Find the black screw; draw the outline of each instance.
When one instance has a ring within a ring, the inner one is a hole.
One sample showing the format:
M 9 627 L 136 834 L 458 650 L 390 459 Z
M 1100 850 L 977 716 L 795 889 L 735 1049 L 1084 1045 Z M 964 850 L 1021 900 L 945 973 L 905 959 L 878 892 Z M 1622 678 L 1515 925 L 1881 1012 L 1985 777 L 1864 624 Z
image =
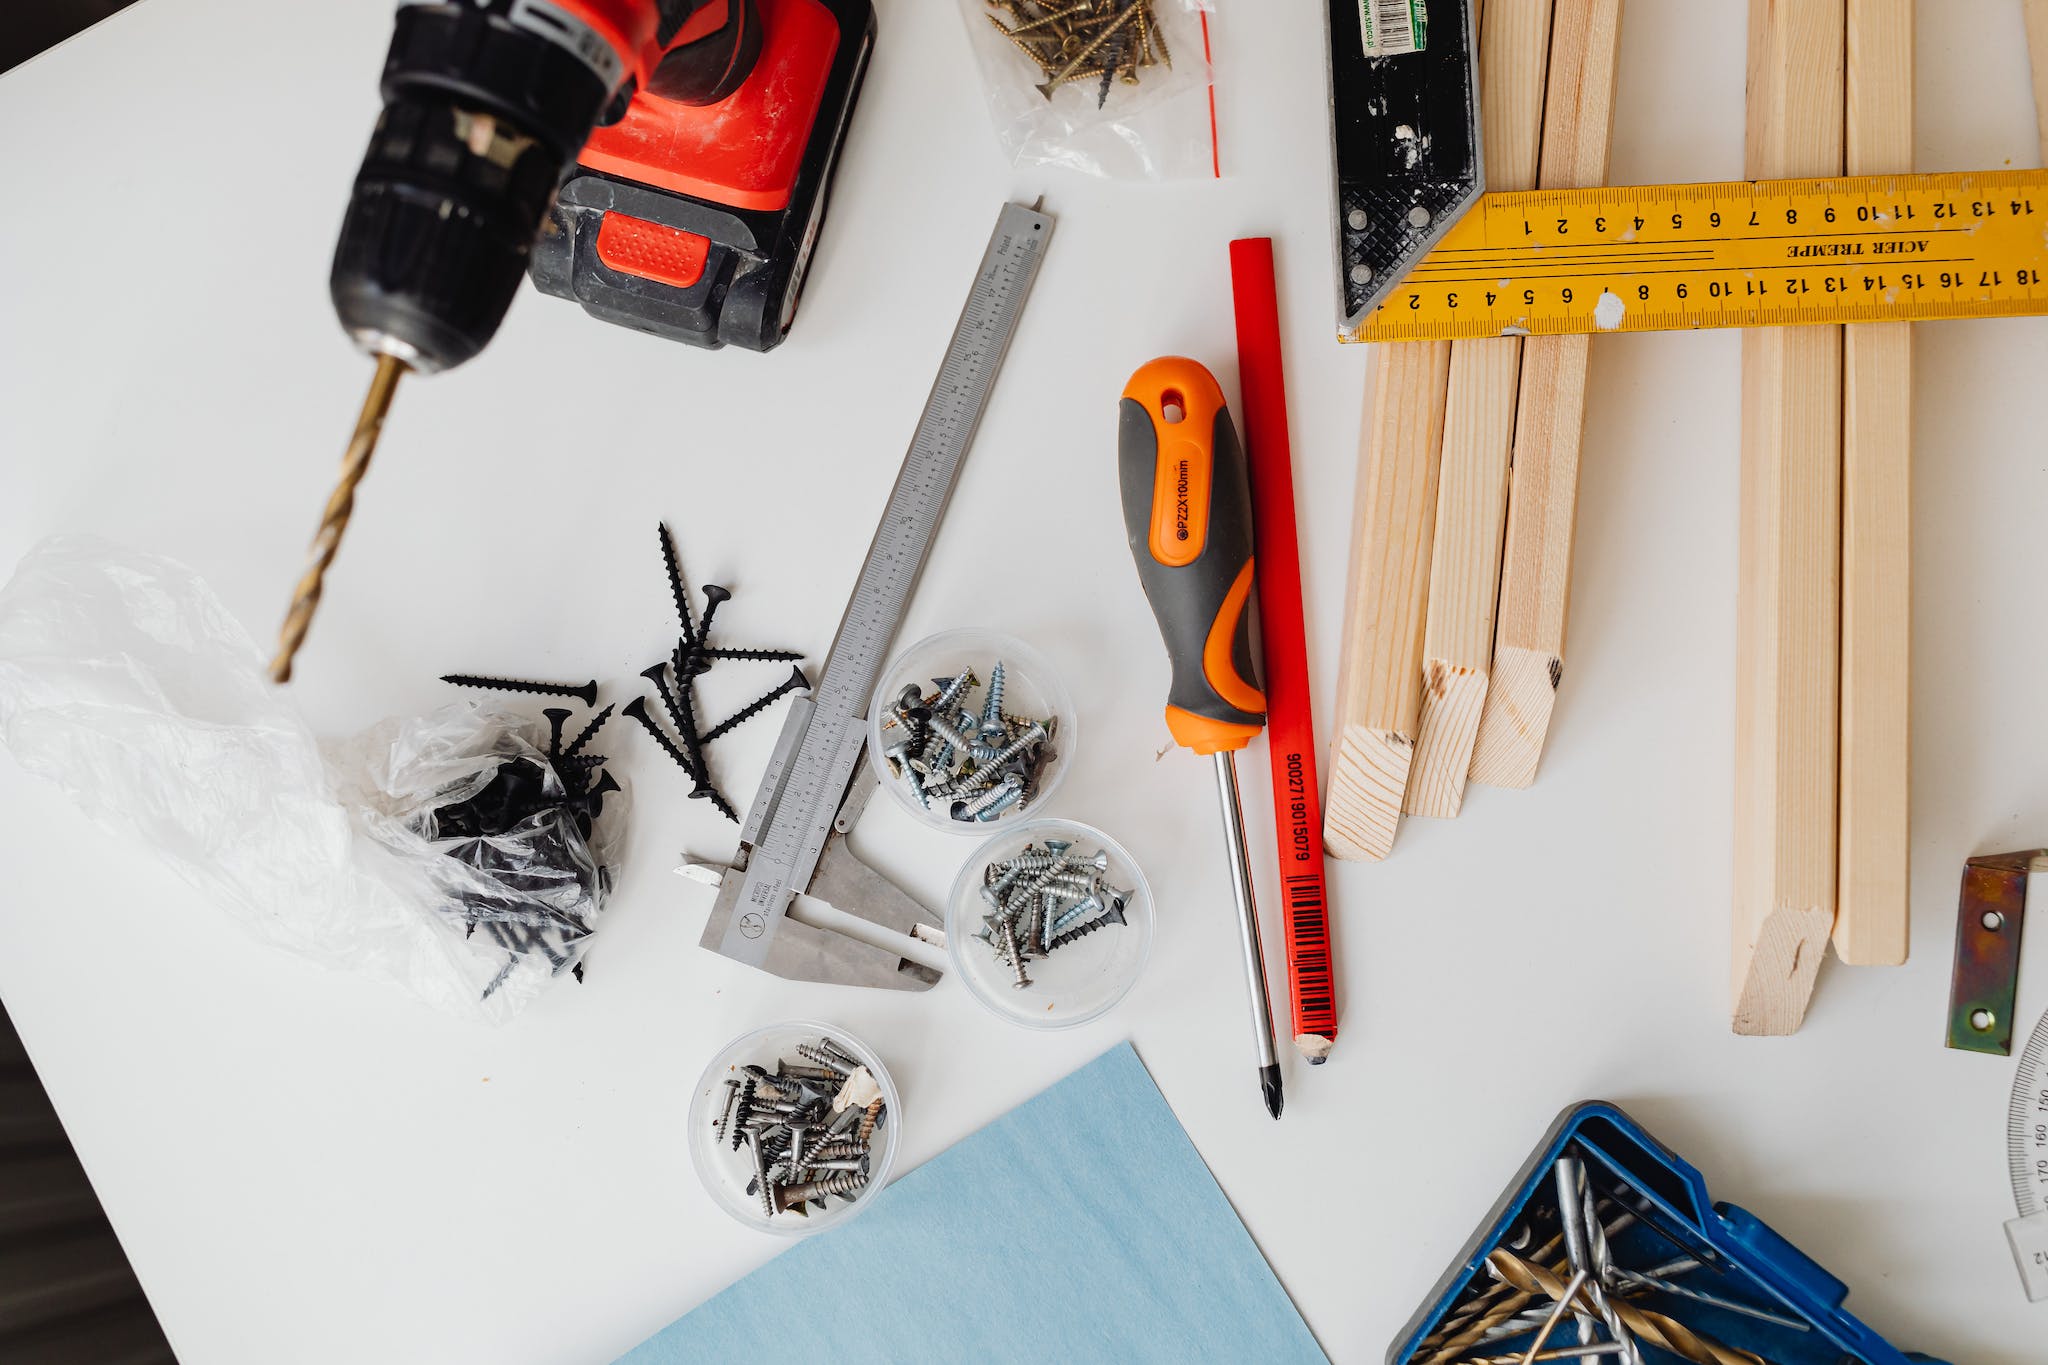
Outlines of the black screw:
M 1123 901 L 1112 898 L 1104 913 L 1089 920 L 1054 937 L 1048 946 L 1048 951 L 1055 950 L 1075 940 L 1113 923 L 1119 925 L 1127 923 Z
M 689 795 L 694 799 L 709 799 L 719 812 L 734 823 L 741 823 L 736 811 L 722 794 L 715 787 L 705 784 L 692 791 Z
M 547 753 L 551 759 L 562 757 L 561 744 L 564 725 L 573 712 L 565 708 L 546 708 L 543 713 L 550 725 L 550 738 Z
M 707 745 L 766 709 L 781 697 L 792 691 L 810 686 L 808 680 L 801 667 L 792 669 L 791 675 L 775 688 L 764 694 L 701 737 L 700 743 Z
M 727 588 L 716 584 L 708 584 L 701 588 L 707 602 L 698 636 L 698 642 L 708 649 L 711 623 L 720 605 L 731 598 L 732 594 Z
M 698 800 L 708 800 L 735 826 L 739 821 L 739 814 L 723 793 L 711 785 L 711 769 L 705 765 L 705 753 L 696 742 L 696 733 L 682 725 L 683 742 L 690 746 L 690 753 L 684 753 L 663 731 L 658 721 L 647 713 L 647 698 L 636 696 L 618 714 L 632 716 L 682 771 L 689 774 L 697 789 L 689 795 Z
M 702 772 L 701 754 L 692 742 L 695 736 L 694 709 L 687 701 L 687 685 L 681 685 L 672 692 L 666 678 L 668 664 L 658 664 L 642 671 L 641 676 L 653 684 L 657 695 L 677 731 L 689 747 L 689 770 L 694 778 Z
M 736 1078 L 729 1078 L 725 1083 L 728 1089 L 724 1110 L 720 1122 L 715 1126 L 718 1136 L 722 1139 L 735 1132 L 744 1117 L 744 1107 L 747 1102 L 742 1095 L 742 1082 Z
M 659 536 L 667 577 L 684 638 L 694 643 L 697 636 L 687 593 L 682 580 L 679 563 L 670 532 L 665 523 L 658 523 Z
M 621 714 L 631 718 L 641 725 L 671 759 L 695 780 L 697 775 L 689 759 L 668 737 L 647 711 L 645 697 L 636 697 L 622 708 Z
M 567 747 L 559 757 L 572 758 L 576 757 L 604 726 L 613 712 L 613 705 L 607 704 L 590 722 Z
M 579 700 L 586 706 L 594 706 L 598 683 L 594 680 L 579 686 L 525 680 L 496 678 L 473 675 L 452 674 L 442 676 L 440 680 L 448 684 L 473 688 L 538 695 L 567 697 Z
M 620 785 L 608 771 L 600 771 L 597 782 L 579 799 L 586 817 L 593 820 L 601 816 L 604 795 L 620 790 Z
M 735 1121 L 729 1125 L 731 1151 L 738 1151 L 744 1139 L 744 1126 L 754 1101 L 756 1082 L 750 1078 L 744 1082 L 741 1095 L 735 1107 Z
M 698 732 L 693 677 L 682 671 L 684 657 L 680 641 L 672 657 L 670 667 L 676 681 L 673 694 L 664 693 L 664 699 L 671 702 L 671 714 L 684 747 L 693 762 L 696 778 L 702 784 L 709 784 L 709 771 Z M 665 685 L 657 679 L 657 688 Z
M 704 659 L 758 661 L 799 662 L 805 657 L 800 651 L 777 649 L 760 649 L 709 647 L 701 647 L 692 653 Z
M 1103 60 L 1103 72 L 1098 95 L 1098 110 L 1105 106 L 1116 74 L 1124 59 L 1129 29 L 1117 33 L 1107 55 Z

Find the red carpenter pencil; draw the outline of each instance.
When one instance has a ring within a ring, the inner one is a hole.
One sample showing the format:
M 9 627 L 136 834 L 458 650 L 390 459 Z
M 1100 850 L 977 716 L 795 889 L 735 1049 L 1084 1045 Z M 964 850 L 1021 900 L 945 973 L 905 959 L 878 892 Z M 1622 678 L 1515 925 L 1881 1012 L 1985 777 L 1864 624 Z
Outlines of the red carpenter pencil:
M 1230 250 L 1258 571 L 1256 576 L 1269 715 L 1267 732 L 1285 919 L 1285 936 L 1296 1048 L 1314 1065 L 1327 1060 L 1337 1029 L 1321 832 L 1321 817 L 1303 616 L 1301 579 L 1272 242 L 1266 238 L 1233 240 Z

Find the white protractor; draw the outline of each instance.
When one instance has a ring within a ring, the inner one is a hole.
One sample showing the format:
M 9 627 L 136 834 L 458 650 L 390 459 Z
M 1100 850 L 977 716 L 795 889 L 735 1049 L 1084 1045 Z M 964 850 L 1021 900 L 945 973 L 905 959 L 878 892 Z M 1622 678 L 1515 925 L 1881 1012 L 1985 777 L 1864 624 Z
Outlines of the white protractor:
M 2048 1013 L 2038 1022 L 2022 1055 L 2009 1109 L 2008 1149 L 2011 1180 L 2019 1216 L 2006 1224 L 2006 1231 L 2030 1302 L 2048 1301 Z

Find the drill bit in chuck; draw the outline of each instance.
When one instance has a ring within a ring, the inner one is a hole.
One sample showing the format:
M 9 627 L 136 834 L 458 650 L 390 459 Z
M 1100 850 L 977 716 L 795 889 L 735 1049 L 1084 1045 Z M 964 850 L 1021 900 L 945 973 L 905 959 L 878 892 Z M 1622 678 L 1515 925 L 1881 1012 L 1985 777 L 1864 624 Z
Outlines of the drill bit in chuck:
M 339 480 L 324 509 L 321 522 L 309 549 L 307 566 L 294 591 L 292 602 L 280 632 L 278 651 L 269 669 L 273 682 L 290 682 L 294 658 L 304 641 L 322 593 L 325 572 L 332 562 L 352 514 L 355 490 L 366 473 L 398 383 L 408 367 L 404 361 L 387 354 L 378 356 L 372 381 L 343 460 Z

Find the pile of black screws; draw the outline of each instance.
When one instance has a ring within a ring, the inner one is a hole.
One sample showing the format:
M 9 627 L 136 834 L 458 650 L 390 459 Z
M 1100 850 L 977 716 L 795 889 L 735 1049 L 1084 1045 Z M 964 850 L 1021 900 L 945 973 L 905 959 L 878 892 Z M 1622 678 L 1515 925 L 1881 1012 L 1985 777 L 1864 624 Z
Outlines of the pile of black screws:
M 954 677 L 933 679 L 929 694 L 912 682 L 903 688 L 884 723 L 884 757 L 892 775 L 905 782 L 920 806 L 927 810 L 941 810 L 957 821 L 989 822 L 1031 803 L 1046 765 L 1057 756 L 1052 744 L 1058 718 L 1034 719 L 1005 711 L 1006 665 L 998 660 L 991 671 L 985 695 L 977 708 L 973 700 L 981 682 L 970 668 Z
M 1108 925 L 1125 926 L 1125 908 L 1131 893 L 1105 882 L 1110 859 L 1102 849 L 1087 857 L 1074 853 L 1069 842 L 1052 840 L 1028 846 L 1017 856 L 988 864 L 979 893 L 989 910 L 976 937 L 990 946 L 998 962 L 1012 969 L 1016 989 L 1032 985 L 1026 965 Z
M 485 988 L 484 999 L 495 993 L 524 956 L 544 956 L 553 975 L 571 967 L 579 982 L 583 977 L 582 953 L 594 929 L 597 905 L 609 886 L 609 870 L 595 863 L 589 844 L 607 795 L 621 788 L 605 767 L 606 757 L 587 750 L 613 713 L 607 704 L 565 745 L 563 728 L 574 712 L 561 706 L 544 710 L 550 729 L 544 764 L 525 756 L 507 757 L 483 786 L 465 799 L 429 809 L 420 832 L 429 839 L 455 841 L 446 852 L 502 886 L 529 894 L 504 896 L 464 893 L 459 908 L 468 938 L 480 927 L 507 952 L 507 961 Z M 464 687 L 578 699 L 587 707 L 595 703 L 596 682 L 579 686 L 451 673 L 441 680 Z
M 797 1059 L 779 1059 L 772 1074 L 760 1065 L 745 1065 L 725 1081 L 726 1093 L 720 1116 L 713 1122 L 713 1134 L 735 1152 L 745 1146 L 751 1153 L 754 1174 L 745 1189 L 769 1219 L 784 1213 L 807 1217 L 812 1208 L 825 1209 L 833 1197 L 852 1202 L 868 1187 L 874 1136 L 887 1120 L 887 1108 L 877 1083 L 864 1065 L 828 1037 L 796 1046 Z
M 699 730 L 695 682 L 719 661 L 799 662 L 803 656 L 798 651 L 713 645 L 711 627 L 721 605 L 733 597 L 729 589 L 713 583 L 702 587 L 705 604 L 701 620 L 694 615 L 671 537 L 666 525 L 658 525 L 660 547 L 681 634 L 671 655 L 643 671 L 676 733 L 673 740 L 649 710 L 646 698 L 636 698 L 622 709 L 622 714 L 631 717 L 692 780 L 691 798 L 708 800 L 723 816 L 739 824 L 738 811 L 711 780 L 705 752 L 713 742 L 764 711 L 780 699 L 811 684 L 799 666 L 784 681 L 708 730 Z

